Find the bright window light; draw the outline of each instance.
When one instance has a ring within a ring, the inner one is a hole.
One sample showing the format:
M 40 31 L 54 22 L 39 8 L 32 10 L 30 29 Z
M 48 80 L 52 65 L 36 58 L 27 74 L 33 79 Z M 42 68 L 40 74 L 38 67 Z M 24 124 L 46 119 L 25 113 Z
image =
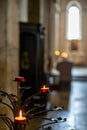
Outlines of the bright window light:
M 67 38 L 68 40 L 77 39 L 81 39 L 81 32 L 80 19 L 80 13 L 79 8 L 78 8 L 75 6 L 71 6 L 68 10 L 68 14 L 67 21 L 68 19 L 67 24 Z

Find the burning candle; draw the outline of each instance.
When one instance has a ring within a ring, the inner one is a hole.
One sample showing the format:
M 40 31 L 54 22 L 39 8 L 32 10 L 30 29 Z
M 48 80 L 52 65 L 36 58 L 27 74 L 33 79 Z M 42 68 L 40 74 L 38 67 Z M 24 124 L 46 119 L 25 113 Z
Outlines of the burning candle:
M 15 122 L 19 124 L 25 124 L 26 121 L 26 117 L 24 116 L 22 116 L 22 110 L 20 110 L 19 115 L 20 116 L 15 117 Z
M 49 87 L 47 87 L 44 85 L 41 89 L 42 94 L 43 93 L 45 93 L 49 92 Z

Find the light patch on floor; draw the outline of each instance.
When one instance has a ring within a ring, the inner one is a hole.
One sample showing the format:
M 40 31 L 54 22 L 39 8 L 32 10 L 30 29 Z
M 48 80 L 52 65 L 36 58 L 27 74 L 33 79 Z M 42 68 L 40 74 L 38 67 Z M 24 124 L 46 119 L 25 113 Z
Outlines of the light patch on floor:
M 87 76 L 87 67 L 73 67 L 71 72 L 72 76 Z

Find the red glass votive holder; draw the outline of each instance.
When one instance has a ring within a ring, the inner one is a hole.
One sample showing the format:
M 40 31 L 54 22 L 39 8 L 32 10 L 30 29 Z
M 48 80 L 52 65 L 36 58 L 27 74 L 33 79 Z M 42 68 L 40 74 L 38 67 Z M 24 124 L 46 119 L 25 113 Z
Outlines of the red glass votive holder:
M 15 78 L 15 81 L 24 82 L 25 82 L 25 81 L 24 77 L 21 77 L 19 76 Z
M 15 123 L 20 124 L 25 124 L 26 122 L 26 117 L 20 117 L 22 118 L 18 117 L 15 117 Z
M 44 87 L 41 88 L 41 92 L 44 93 L 48 93 L 49 91 L 49 87 L 42 86 Z

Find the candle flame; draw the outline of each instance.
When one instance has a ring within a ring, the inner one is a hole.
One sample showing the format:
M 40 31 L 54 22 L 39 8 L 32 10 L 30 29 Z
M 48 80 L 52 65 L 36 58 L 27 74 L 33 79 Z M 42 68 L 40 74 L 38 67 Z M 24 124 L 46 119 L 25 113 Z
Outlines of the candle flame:
M 20 110 L 19 115 L 20 118 L 22 118 L 22 110 Z
M 44 84 L 43 88 L 46 88 Z

